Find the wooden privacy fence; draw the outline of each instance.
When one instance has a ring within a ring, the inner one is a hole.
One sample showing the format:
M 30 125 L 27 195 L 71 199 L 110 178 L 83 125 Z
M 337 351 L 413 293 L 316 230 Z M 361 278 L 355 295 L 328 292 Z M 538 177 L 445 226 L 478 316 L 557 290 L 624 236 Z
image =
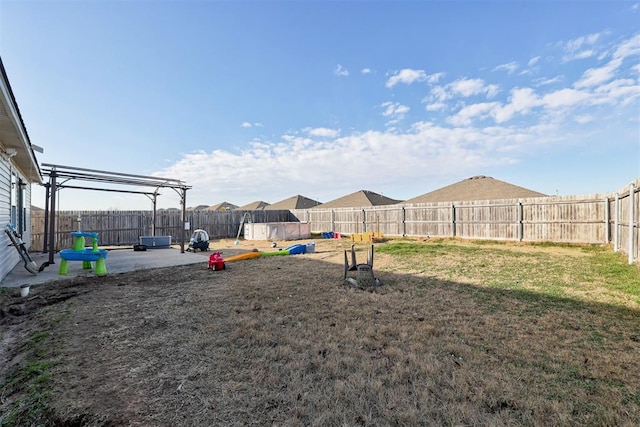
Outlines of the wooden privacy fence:
M 550 197 L 419 204 L 404 204 L 359 208 L 289 210 L 221 211 L 187 211 L 187 220 L 190 224 L 190 231 L 184 231 L 187 242 L 192 230 L 203 228 L 213 239 L 235 237 L 245 213 L 249 213 L 253 223 L 301 221 L 310 223 L 310 231 L 317 233 L 332 231 L 345 235 L 367 232 L 379 232 L 389 236 L 428 237 L 456 237 L 473 239 L 506 240 L 532 242 L 554 242 L 612 244 L 614 250 L 628 254 L 629 263 L 640 260 L 640 178 L 615 193 L 580 196 Z M 56 250 L 71 247 L 73 243 L 69 232 L 80 229 L 100 233 L 100 245 L 130 245 L 139 242 L 139 236 L 152 235 L 152 211 L 62 211 L 56 213 Z M 179 211 L 158 211 L 156 219 L 156 236 L 171 235 L 174 242 L 179 241 L 182 223 Z M 32 216 L 32 249 L 43 248 L 44 213 L 33 211 Z
M 480 201 L 450 202 L 423 204 L 405 204 L 360 208 L 348 208 L 292 210 L 292 214 L 300 221 L 310 223 L 311 231 L 318 233 L 330 231 L 348 235 L 353 233 L 378 232 L 390 236 L 427 237 L 456 237 L 473 239 L 504 240 L 535 242 L 545 241 L 552 242 L 613 244 L 614 250 L 628 254 L 630 263 L 640 259 L 640 234 L 638 225 L 640 221 L 640 177 L 626 187 L 615 193 L 583 196 L 550 197 Z
M 79 230 L 99 233 L 99 245 L 104 246 L 131 245 L 139 243 L 139 236 L 152 236 L 153 211 L 58 211 L 56 215 L 55 249 L 59 250 L 73 246 L 71 232 Z M 171 236 L 173 244 L 179 242 L 181 232 L 185 232 L 185 241 L 188 242 L 192 231 L 196 229 L 204 229 L 212 239 L 221 238 L 236 237 L 245 213 L 248 213 L 246 219 L 256 223 L 296 221 L 288 210 L 226 211 L 188 211 L 186 215 L 190 230 L 182 231 L 181 210 L 161 210 L 156 213 L 156 236 Z M 31 219 L 32 229 L 32 250 L 44 250 L 44 211 L 33 211 Z

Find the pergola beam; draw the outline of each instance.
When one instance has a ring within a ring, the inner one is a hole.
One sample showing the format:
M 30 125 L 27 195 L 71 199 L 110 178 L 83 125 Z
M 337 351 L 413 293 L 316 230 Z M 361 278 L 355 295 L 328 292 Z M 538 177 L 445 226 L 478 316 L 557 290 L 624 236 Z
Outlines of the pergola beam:
M 45 234 L 49 237 L 47 242 L 49 247 L 49 264 L 54 264 L 55 240 L 55 225 L 56 191 L 63 188 L 137 194 L 141 194 L 151 198 L 153 205 L 153 224 L 152 231 L 155 236 L 156 200 L 159 188 L 170 188 L 176 191 L 180 197 L 182 212 L 182 226 L 180 232 L 180 239 L 181 253 L 185 252 L 186 199 L 186 191 L 192 188 L 179 179 L 149 176 L 75 167 L 44 163 L 42 173 L 49 176 L 49 182 L 45 184 L 47 188 L 45 206 L 45 217 L 48 213 L 49 220 L 45 227 Z M 154 187 L 154 192 L 129 189 L 121 189 L 85 186 L 68 185 L 64 183 L 73 180 L 114 185 L 121 185 L 133 187 Z M 62 183 L 58 180 L 63 179 Z

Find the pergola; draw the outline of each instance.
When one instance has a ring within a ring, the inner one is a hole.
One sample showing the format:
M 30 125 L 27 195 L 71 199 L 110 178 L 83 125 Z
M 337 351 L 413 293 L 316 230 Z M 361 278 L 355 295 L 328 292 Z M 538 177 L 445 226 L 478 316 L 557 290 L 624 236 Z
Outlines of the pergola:
M 169 188 L 177 192 L 180 197 L 182 209 L 182 229 L 180 235 L 181 254 L 185 252 L 185 240 L 184 233 L 186 222 L 186 190 L 193 188 L 182 181 L 177 179 L 138 175 L 105 171 L 60 165 L 50 164 L 42 164 L 42 173 L 49 176 L 48 183 L 44 184 L 46 189 L 45 212 L 45 223 L 44 248 L 48 248 L 49 256 L 48 264 L 54 264 L 56 207 L 56 196 L 57 190 L 66 188 L 73 189 L 114 192 L 146 195 L 153 203 L 152 230 L 152 235 L 155 236 L 156 230 L 156 212 L 158 191 L 162 188 Z M 73 185 L 67 183 L 76 181 L 90 183 L 85 185 Z M 152 188 L 152 191 L 144 191 L 132 189 L 138 187 Z M 125 188 L 111 188 L 115 185 Z M 99 186 L 96 184 L 109 185 L 104 187 Z

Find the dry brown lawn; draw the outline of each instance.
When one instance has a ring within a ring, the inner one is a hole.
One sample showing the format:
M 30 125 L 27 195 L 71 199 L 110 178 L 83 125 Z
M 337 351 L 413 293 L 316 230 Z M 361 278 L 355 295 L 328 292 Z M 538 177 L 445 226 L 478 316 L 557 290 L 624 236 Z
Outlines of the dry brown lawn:
M 640 424 L 640 313 L 634 300 L 606 304 L 595 290 L 593 297 L 555 297 L 529 290 L 490 286 L 465 270 L 518 261 L 494 255 L 510 245 L 494 246 L 483 262 L 456 256 L 427 263 L 376 252 L 374 270 L 384 285 L 369 291 L 342 285 L 344 241 L 318 240 L 316 254 L 261 258 L 229 263 L 227 271 L 208 271 L 205 256 L 201 265 L 143 271 L 96 278 L 79 278 L 38 287 L 26 301 L 8 292 L 1 299 L 1 425 L 83 425 L 216 426 L 249 425 L 305 426 L 524 425 L 536 426 L 567 425 L 634 426 Z M 553 257 L 583 258 L 579 249 L 520 246 L 518 252 L 551 253 Z M 365 259 L 365 245 L 358 250 L 359 262 Z

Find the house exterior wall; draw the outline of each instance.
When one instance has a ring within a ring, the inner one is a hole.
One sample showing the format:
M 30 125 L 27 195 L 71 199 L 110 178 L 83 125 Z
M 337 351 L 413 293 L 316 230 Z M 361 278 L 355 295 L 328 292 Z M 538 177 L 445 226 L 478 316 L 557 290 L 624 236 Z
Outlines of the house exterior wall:
M 2 229 L 0 233 L 0 280 L 6 276 L 21 260 L 19 255 L 6 233 L 4 232 L 6 225 L 12 223 L 11 212 L 12 203 L 17 206 L 17 200 L 12 200 L 11 183 L 12 175 L 15 174 L 16 178 L 21 180 L 25 183 L 23 203 L 24 227 L 27 230 L 21 230 L 23 240 L 29 249 L 31 239 L 31 184 L 25 176 L 14 166 L 7 159 L 0 157 L 0 225 Z

